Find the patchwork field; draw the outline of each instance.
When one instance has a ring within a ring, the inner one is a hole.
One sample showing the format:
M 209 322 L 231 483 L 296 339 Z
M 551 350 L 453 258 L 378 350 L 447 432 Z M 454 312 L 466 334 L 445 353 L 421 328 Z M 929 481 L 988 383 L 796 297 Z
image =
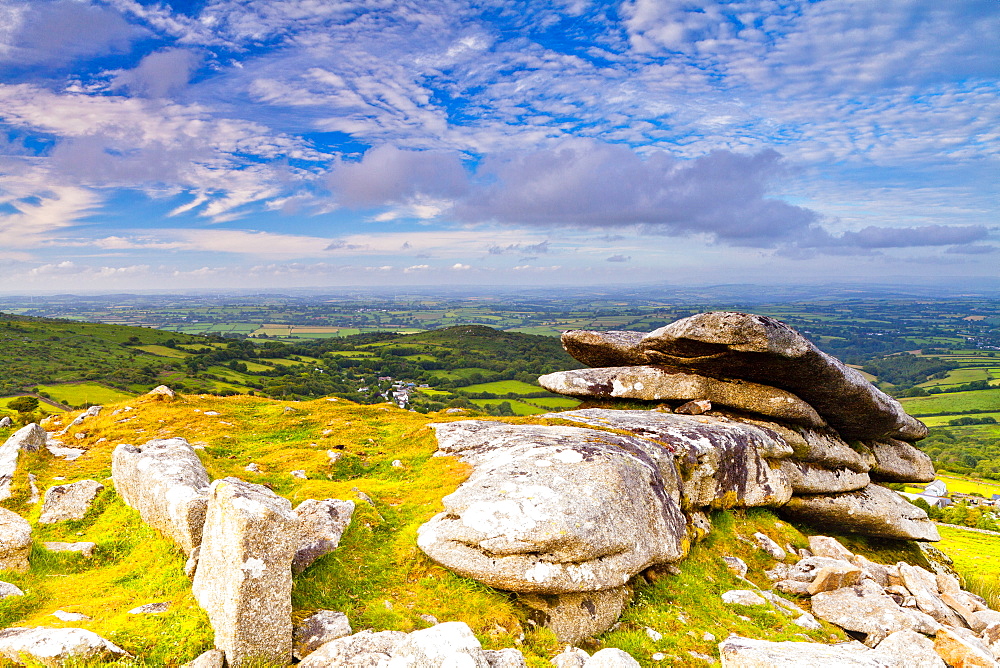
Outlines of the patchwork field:
M 972 413 L 996 411 L 1000 411 L 1000 390 L 993 389 L 948 393 L 925 397 L 916 397 L 904 398 L 900 400 L 907 412 L 917 417 L 944 413 L 957 414 L 967 412 Z
M 497 381 L 466 386 L 458 389 L 461 392 L 470 393 L 487 392 L 500 395 L 511 393 L 518 394 L 526 394 L 537 393 L 544 390 L 539 386 L 519 381 L 508 380 L 506 381 Z
M 38 385 L 39 391 L 49 394 L 55 401 L 72 406 L 79 406 L 87 403 L 94 404 L 102 404 L 120 402 L 133 397 L 134 395 L 113 388 L 109 388 L 96 383 L 70 383 L 66 384 Z

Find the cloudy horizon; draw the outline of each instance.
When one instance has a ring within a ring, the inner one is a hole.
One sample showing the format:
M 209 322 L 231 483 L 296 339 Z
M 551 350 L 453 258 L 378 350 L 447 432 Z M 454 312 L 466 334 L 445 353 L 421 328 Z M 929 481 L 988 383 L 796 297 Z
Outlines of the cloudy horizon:
M 628 0 L 616 3 L 579 0 L 374 2 L 305 0 L 162 2 L 130 0 L 0 0 L 0 268 L 0 292 L 327 287 L 358 285 L 590 285 L 606 283 L 813 283 L 823 281 L 997 278 L 1000 120 L 1000 5 L 993 0 L 850 2 Z

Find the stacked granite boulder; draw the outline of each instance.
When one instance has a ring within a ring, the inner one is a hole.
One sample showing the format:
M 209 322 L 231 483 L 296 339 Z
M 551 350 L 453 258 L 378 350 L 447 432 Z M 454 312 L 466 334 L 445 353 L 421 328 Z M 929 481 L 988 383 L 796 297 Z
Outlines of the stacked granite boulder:
M 565 349 L 592 368 L 543 375 L 538 381 L 549 391 L 580 397 L 650 401 L 650 410 L 582 409 L 546 415 L 564 424 L 520 425 L 471 420 L 435 425 L 441 455 L 457 455 L 474 468 L 470 478 L 443 501 L 445 510 L 420 528 L 418 544 L 431 558 L 461 574 L 518 594 L 563 641 L 570 642 L 607 628 L 628 600 L 628 580 L 648 568 L 682 560 L 691 541 L 710 530 L 706 508 L 768 506 L 818 527 L 900 539 L 934 541 L 940 537 L 924 512 L 876 482 L 930 482 L 934 474 L 930 459 L 911 444 L 927 435 L 927 428 L 857 372 L 824 353 L 791 328 L 771 318 L 741 313 L 715 312 L 688 317 L 651 333 L 570 331 L 562 335 Z

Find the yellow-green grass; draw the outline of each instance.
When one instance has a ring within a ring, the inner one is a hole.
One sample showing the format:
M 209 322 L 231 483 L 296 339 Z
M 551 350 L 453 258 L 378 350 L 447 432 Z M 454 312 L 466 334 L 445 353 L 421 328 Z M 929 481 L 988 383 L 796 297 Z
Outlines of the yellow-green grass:
M 510 393 L 521 394 L 526 394 L 535 393 L 543 391 L 539 386 L 515 380 L 506 380 L 472 385 L 456 389 L 461 392 L 473 393 L 482 392 L 488 392 L 496 394 L 506 394 Z
M 990 369 L 984 367 L 972 368 L 967 367 L 950 370 L 945 378 L 933 379 L 920 384 L 919 386 L 924 388 L 953 386 L 981 380 L 994 380 L 996 377 L 995 369 L 992 374 Z
M 919 418 L 929 427 L 948 427 L 950 421 L 963 417 L 964 416 L 949 415 L 945 416 L 930 416 Z M 991 417 L 1000 423 L 1000 411 L 991 413 L 978 413 L 966 416 L 979 419 Z
M 475 373 L 488 374 L 492 373 L 489 369 L 470 367 L 466 367 L 452 370 L 432 370 L 427 373 L 439 379 L 451 380 L 467 378 Z
M 108 404 L 126 400 L 135 395 L 113 388 L 109 388 L 96 383 L 84 382 L 86 383 L 73 383 L 46 385 L 37 385 L 38 391 L 47 393 L 56 401 L 73 406 L 81 405 L 86 403 L 97 404 Z
M 248 361 L 242 361 L 242 363 L 246 365 L 248 371 L 253 372 L 269 371 L 273 369 L 273 366 L 256 362 Z
M 252 376 L 223 366 L 211 366 L 206 370 L 210 373 L 219 376 L 224 379 L 239 384 L 243 384 L 252 380 Z
M 519 401 L 507 399 L 474 399 L 470 401 L 477 406 L 482 407 L 499 405 L 505 401 L 511 405 L 512 410 L 515 415 L 527 415 L 540 414 L 545 412 L 545 410 Z
M 947 393 L 925 397 L 902 398 L 900 401 L 907 412 L 913 415 L 917 416 L 948 412 L 956 413 L 966 411 L 1000 411 L 1000 390 L 990 390 L 983 390 Z
M 577 406 L 581 403 L 579 400 L 568 397 L 544 397 L 540 398 L 533 398 L 525 400 L 533 404 L 548 408 L 572 408 Z
M 952 526 L 938 525 L 942 540 L 935 545 L 953 560 L 955 568 L 967 582 L 974 581 L 978 588 L 996 591 L 1000 581 L 1000 535 L 968 530 Z
M 185 358 L 192 354 L 186 351 L 159 345 L 142 345 L 140 346 L 135 346 L 135 348 L 158 356 L 172 358 Z
M 422 394 L 433 397 L 453 396 L 452 392 L 430 388 L 417 388 L 416 391 Z

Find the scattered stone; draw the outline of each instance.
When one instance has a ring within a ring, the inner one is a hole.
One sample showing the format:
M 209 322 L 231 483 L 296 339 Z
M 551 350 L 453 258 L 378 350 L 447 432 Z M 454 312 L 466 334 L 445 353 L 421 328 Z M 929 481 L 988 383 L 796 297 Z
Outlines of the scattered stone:
M 706 642 L 715 642 L 717 639 L 713 634 L 709 632 L 705 632 L 702 636 L 702 640 Z
M 393 660 L 404 666 L 461 666 L 469 668 L 490 668 L 479 642 L 468 626 L 462 622 L 445 622 L 428 628 L 415 631 L 404 636 L 396 646 L 392 654 Z
M 192 587 L 196 599 L 206 611 L 215 631 L 215 646 L 225 652 L 228 665 L 238 668 L 252 661 L 268 661 L 284 665 L 292 660 L 291 585 L 291 563 L 297 547 L 297 518 L 289 502 L 263 486 L 244 482 L 234 477 L 214 481 L 209 489 L 209 498 L 198 562 Z
M 30 492 L 29 505 L 36 505 L 40 500 L 40 491 L 37 485 L 37 477 L 32 473 L 28 473 L 27 476 Z
M 397 459 L 391 462 L 391 466 L 395 468 L 401 468 L 404 466 L 401 460 Z
M 8 428 L 12 426 L 13 422 L 9 416 L 3 416 L 0 420 L 0 428 Z
M 745 577 L 748 571 L 748 566 L 743 560 L 737 557 L 729 556 L 723 556 L 722 559 L 729 570 L 741 578 Z
M 387 665 L 398 644 L 405 638 L 406 634 L 396 631 L 373 632 L 369 630 L 364 630 L 358 633 L 326 643 L 309 655 L 299 664 L 297 668 L 327 668 L 331 666 L 343 666 L 378 667 Z
M 221 415 L 221 413 L 217 411 L 211 410 L 207 411 L 206 410 L 203 414 L 206 416 L 217 416 Z
M 811 599 L 812 615 L 848 630 L 866 634 L 865 644 L 873 646 L 895 631 L 912 630 L 928 634 L 934 634 L 941 626 L 928 616 L 918 611 L 902 608 L 876 585 L 867 586 L 865 581 L 860 585 L 817 594 Z
M 796 580 L 785 579 L 776 582 L 774 586 L 775 590 L 788 595 L 803 596 L 809 595 L 809 589 L 810 583 Z
M 748 590 L 730 590 L 721 595 L 723 602 L 733 605 L 755 606 L 767 604 L 767 600 L 754 591 Z
M 819 569 L 814 580 L 808 586 L 807 591 L 810 595 L 856 585 L 860 581 L 862 573 L 861 569 L 851 564 L 846 564 L 842 566 L 826 566 Z
M 786 552 L 774 541 L 766 535 L 760 532 L 757 532 L 753 535 L 759 547 L 775 560 L 779 561 L 783 561 L 787 556 Z
M 69 427 L 76 426 L 82 423 L 89 418 L 98 416 L 103 408 L 103 406 L 95 405 L 88 408 L 82 413 L 72 420 L 69 424 L 63 431 L 65 434 Z
M 104 490 L 104 485 L 94 480 L 83 480 L 72 483 L 56 485 L 49 488 L 46 492 L 38 523 L 48 524 L 71 520 L 78 520 L 83 518 L 100 492 Z
M 938 631 L 933 641 L 934 649 L 947 665 L 962 668 L 993 668 L 997 665 L 992 653 L 983 643 L 962 634 L 955 629 L 945 626 Z
M 617 648 L 604 648 L 594 653 L 586 663 L 584 668 L 640 668 L 640 664 L 630 655 L 622 650 Z
M 852 562 L 855 555 L 846 548 L 836 539 L 831 537 L 819 535 L 808 536 L 809 550 L 815 556 Z
M 589 654 L 582 649 L 567 645 L 563 651 L 551 659 L 550 663 L 557 668 L 583 668 L 590 656 Z
M 294 470 L 289 473 L 294 477 L 301 479 L 307 479 L 308 477 L 305 470 Z
M 419 618 L 432 625 L 440 623 L 437 617 L 433 615 L 427 613 L 418 615 Z
M 134 608 L 128 611 L 128 614 L 160 614 L 168 611 L 171 605 L 169 601 L 164 601 L 145 604 Z
M 819 526 L 833 525 L 848 531 L 881 537 L 927 541 L 939 541 L 940 537 L 935 526 L 927 517 L 926 512 L 910 503 L 891 490 L 872 484 L 859 491 L 830 495 L 815 495 L 794 497 L 782 508 L 782 512 L 796 519 Z
M 702 415 L 712 410 L 712 401 L 705 399 L 689 401 L 676 408 L 673 412 L 678 414 L 693 415 Z
M 91 620 L 91 617 L 81 613 L 68 612 L 61 610 L 57 610 L 50 614 L 56 617 L 62 621 L 66 622 Z
M 47 550 L 54 552 L 75 552 L 80 554 L 85 558 L 92 558 L 97 543 L 91 542 L 64 542 L 54 541 L 52 542 L 44 542 L 43 545 Z
M 822 630 L 822 625 L 812 614 L 804 613 L 793 620 L 794 624 L 802 628 L 809 630 Z
M 173 539 L 188 556 L 200 544 L 208 499 L 209 476 L 190 444 L 183 438 L 154 439 L 139 447 L 121 444 L 114 450 L 112 461 L 112 476 L 116 490 L 126 504 L 137 510 L 144 521 Z
M 352 634 L 352 629 L 345 613 L 328 610 L 320 610 L 307 618 L 294 628 L 293 637 L 293 656 L 297 659 L 302 659 L 326 643 Z
M 645 627 L 644 630 L 645 634 L 654 642 L 657 642 L 663 638 L 662 634 L 655 630 L 649 627 Z
M 521 594 L 517 599 L 531 610 L 531 618 L 540 625 L 552 631 L 560 642 L 574 644 L 608 630 L 616 621 L 631 598 L 631 591 L 626 585 L 603 590 L 557 594 Z
M 0 508 L 0 570 L 12 570 L 18 572 L 27 572 L 29 568 L 29 558 L 32 544 L 31 531 L 31 525 L 18 514 L 4 508 Z
M 888 668 L 892 665 L 870 655 L 870 650 L 858 643 L 843 643 L 831 645 L 807 642 L 775 642 L 731 636 L 718 645 L 723 668 L 772 668 L 794 666 L 805 668 L 833 666 L 840 668 Z
M 0 582 L 0 599 L 15 596 L 24 596 L 25 594 L 21 589 L 12 583 Z
M 246 466 L 244 470 L 248 472 L 256 473 L 260 473 L 261 470 L 258 464 L 252 462 Z
M 220 650 L 214 648 L 203 653 L 190 662 L 183 664 L 182 668 L 224 668 L 225 662 L 225 654 Z
M 146 396 L 156 400 L 165 401 L 173 401 L 177 395 L 172 389 L 165 385 L 160 385 L 147 393 Z
M 481 421 L 463 421 L 436 426 L 442 454 L 458 454 L 474 467 L 471 475 L 455 492 L 443 498 L 444 511 L 419 528 L 417 544 L 432 559 L 458 573 L 498 588 L 521 592 L 560 593 L 596 590 L 619 586 L 651 565 L 680 560 L 687 523 L 679 508 L 678 482 L 672 454 L 643 439 L 572 427 L 514 425 Z
M 308 499 L 300 504 L 295 510 L 298 520 L 299 544 L 292 565 L 293 573 L 298 574 L 318 558 L 336 549 L 343 533 L 349 524 L 355 508 L 355 502 L 348 500 L 328 499 L 322 500 Z
M 101 661 L 128 656 L 127 652 L 109 641 L 90 631 L 78 628 L 13 627 L 0 630 L 0 654 L 15 663 L 22 664 L 26 657 L 46 666 L 60 666 L 69 661 Z
M 935 651 L 935 644 L 932 640 L 921 634 L 914 631 L 899 631 L 890 635 L 878 644 L 874 653 L 881 656 L 888 664 L 902 668 L 946 668 L 946 664 Z
M 499 650 L 483 650 L 483 654 L 490 668 L 529 668 L 523 655 L 519 650 L 512 648 L 506 648 Z

